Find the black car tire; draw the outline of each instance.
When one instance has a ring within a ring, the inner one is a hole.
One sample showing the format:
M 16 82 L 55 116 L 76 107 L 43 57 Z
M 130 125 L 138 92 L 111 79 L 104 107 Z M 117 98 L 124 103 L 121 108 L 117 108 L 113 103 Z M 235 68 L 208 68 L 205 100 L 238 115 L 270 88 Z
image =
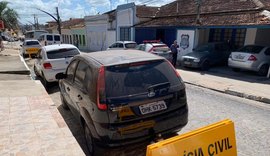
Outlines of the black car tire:
M 265 64 L 261 66 L 258 72 L 258 75 L 262 76 L 266 76 L 268 72 L 269 68 L 269 65 Z
M 206 60 L 206 61 L 203 62 L 201 66 L 201 69 L 205 71 L 209 70 L 210 66 L 210 62 Z
M 69 108 L 61 92 L 60 93 L 61 103 L 63 108 L 66 110 L 69 110 Z
M 94 156 L 95 152 L 95 148 L 96 148 L 91 132 L 86 123 L 82 124 L 84 125 L 84 131 L 85 139 L 87 147 L 88 150 L 90 155 L 93 156 Z
M 233 68 L 231 69 L 235 72 L 239 72 L 241 70 L 238 68 Z

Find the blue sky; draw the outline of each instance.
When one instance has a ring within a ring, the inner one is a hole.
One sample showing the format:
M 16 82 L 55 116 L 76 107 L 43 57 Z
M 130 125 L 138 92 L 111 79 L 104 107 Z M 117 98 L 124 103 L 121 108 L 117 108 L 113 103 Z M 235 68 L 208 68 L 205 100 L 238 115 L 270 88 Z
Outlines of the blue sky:
M 48 21 L 52 21 L 53 19 L 47 15 L 36 9 L 37 8 L 44 10 L 52 14 L 55 14 L 55 7 L 58 7 L 59 9 L 60 16 L 62 20 L 66 20 L 70 18 L 82 18 L 88 15 L 95 15 L 98 13 L 102 13 L 106 12 L 110 10 L 110 8 L 115 9 L 118 5 L 123 4 L 129 2 L 135 2 L 135 4 L 145 4 L 149 6 L 160 6 L 171 2 L 175 0 L 4 0 L 9 2 L 9 7 L 15 9 L 19 14 L 21 23 L 26 24 L 34 23 L 34 14 L 38 18 L 39 22 L 44 24 Z

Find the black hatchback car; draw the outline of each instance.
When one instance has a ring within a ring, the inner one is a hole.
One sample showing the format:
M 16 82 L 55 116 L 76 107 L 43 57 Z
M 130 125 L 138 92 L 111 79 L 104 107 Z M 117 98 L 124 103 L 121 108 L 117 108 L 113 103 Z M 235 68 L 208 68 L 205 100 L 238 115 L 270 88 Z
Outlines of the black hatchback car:
M 164 135 L 176 132 L 182 129 L 188 123 L 188 109 L 186 97 L 185 86 L 179 75 L 170 63 L 164 58 L 151 54 L 135 50 L 120 50 L 116 51 L 108 51 L 88 53 L 75 56 L 69 65 L 65 74 L 57 74 L 56 77 L 59 81 L 61 97 L 64 108 L 69 108 L 82 125 L 84 127 L 86 140 L 90 153 L 92 153 L 95 146 L 100 145 L 111 147 L 125 145 L 142 141 L 153 137 L 158 134 Z

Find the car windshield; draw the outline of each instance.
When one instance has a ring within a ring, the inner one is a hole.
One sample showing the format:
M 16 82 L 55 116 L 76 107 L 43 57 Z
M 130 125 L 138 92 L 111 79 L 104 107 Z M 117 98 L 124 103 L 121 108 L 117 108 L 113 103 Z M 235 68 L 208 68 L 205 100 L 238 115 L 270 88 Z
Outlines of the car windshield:
M 239 49 L 238 52 L 251 53 L 259 53 L 264 47 L 265 46 L 260 46 L 248 45 L 250 46 L 245 46 Z
M 27 40 L 26 45 L 39 45 L 39 42 L 37 41 L 28 41 Z
M 142 93 L 146 93 L 148 91 L 149 87 L 158 84 L 169 83 L 171 87 L 179 84 L 179 80 L 176 75 L 172 67 L 165 61 L 158 61 L 151 61 L 135 63 L 122 65 L 112 66 L 106 68 L 106 94 L 107 98 L 119 97 L 124 96 L 130 96 Z
M 193 51 L 196 52 L 200 52 L 198 53 L 205 52 L 209 52 L 210 50 L 211 48 L 212 50 L 212 45 L 208 44 L 204 45 L 202 45 L 198 47 Z
M 53 41 L 53 36 L 51 35 L 47 35 L 47 40 L 49 41 Z
M 79 52 L 76 48 L 63 48 L 61 49 L 54 50 L 52 51 L 48 51 L 47 54 L 48 59 L 56 59 L 63 58 L 72 57 L 80 53 Z
M 56 41 L 60 41 L 60 36 L 58 35 L 54 35 L 54 40 Z
M 131 49 L 135 49 L 137 45 L 136 43 L 126 43 L 125 46 L 126 48 Z

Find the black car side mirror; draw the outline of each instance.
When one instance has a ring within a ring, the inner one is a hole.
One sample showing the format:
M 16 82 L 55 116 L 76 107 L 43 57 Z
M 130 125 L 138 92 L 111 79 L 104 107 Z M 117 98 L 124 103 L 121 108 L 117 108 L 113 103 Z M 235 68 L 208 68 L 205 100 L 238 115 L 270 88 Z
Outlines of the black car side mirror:
M 65 79 L 67 76 L 67 75 L 63 73 L 59 73 L 57 74 L 56 74 L 55 78 L 59 80 L 61 79 Z

